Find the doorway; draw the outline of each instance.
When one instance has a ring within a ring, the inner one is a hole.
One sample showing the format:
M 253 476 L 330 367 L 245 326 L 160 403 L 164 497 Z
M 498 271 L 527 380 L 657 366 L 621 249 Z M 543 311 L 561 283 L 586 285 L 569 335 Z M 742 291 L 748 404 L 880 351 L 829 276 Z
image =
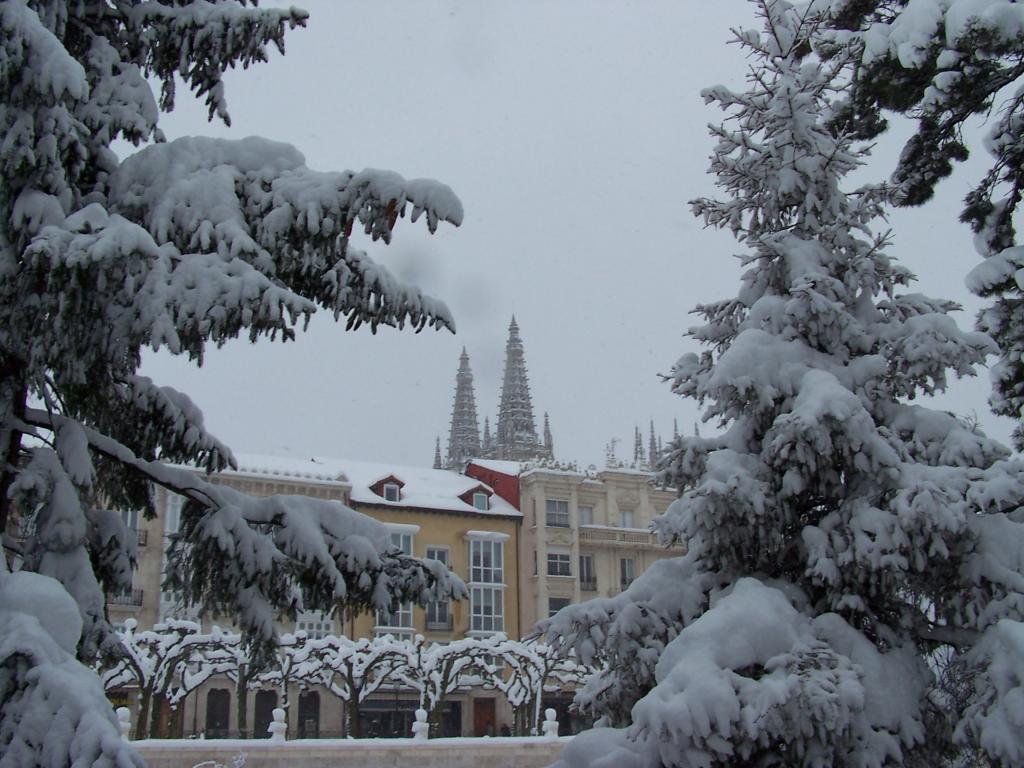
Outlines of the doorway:
M 487 736 L 494 736 L 496 733 L 495 727 L 496 723 L 496 699 L 492 697 L 478 698 L 473 700 L 473 724 L 474 736 L 478 737 Z
M 230 703 L 230 692 L 226 689 L 212 689 L 207 694 L 204 734 L 206 738 L 214 739 L 219 738 L 227 738 L 228 734 Z
M 273 711 L 277 706 L 277 693 L 274 691 L 263 690 L 256 692 L 255 699 L 254 726 L 253 738 L 270 738 L 269 727 L 273 719 Z
M 315 739 L 319 737 L 320 701 L 319 693 L 315 691 L 302 691 L 299 696 L 298 709 L 298 724 L 297 733 L 299 739 Z

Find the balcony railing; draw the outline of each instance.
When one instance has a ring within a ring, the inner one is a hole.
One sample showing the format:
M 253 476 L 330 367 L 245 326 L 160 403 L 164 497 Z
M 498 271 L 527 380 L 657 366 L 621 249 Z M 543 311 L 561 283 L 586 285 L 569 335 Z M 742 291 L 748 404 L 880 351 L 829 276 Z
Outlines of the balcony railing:
M 637 546 L 661 548 L 654 534 L 644 531 L 629 529 L 620 529 L 592 526 L 581 526 L 579 530 L 580 541 L 627 546 Z
M 133 607 L 140 607 L 143 603 L 144 590 L 140 589 L 131 589 L 111 594 L 107 598 L 108 605 L 115 605 Z
M 589 592 L 593 592 L 597 591 L 597 583 L 596 579 L 580 579 L 580 585 L 581 591 Z
M 446 617 L 441 616 L 437 617 L 428 617 L 426 623 L 426 629 L 429 631 L 451 631 L 453 628 L 453 618 L 450 614 Z

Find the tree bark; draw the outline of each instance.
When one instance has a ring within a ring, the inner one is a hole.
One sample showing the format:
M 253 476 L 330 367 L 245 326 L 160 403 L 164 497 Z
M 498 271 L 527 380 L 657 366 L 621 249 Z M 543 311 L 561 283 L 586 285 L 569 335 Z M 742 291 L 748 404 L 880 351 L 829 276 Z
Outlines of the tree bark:
M 8 497 L 8 492 L 16 477 L 21 445 L 22 433 L 8 425 L 0 430 L 0 488 L 0 534 L 6 531 L 13 503 Z M 0 369 L 0 387 L 9 394 L 0 411 L 0 418 L 9 417 L 20 419 L 24 418 L 27 399 L 27 387 L 23 381 L 18 381 L 16 377 L 17 369 L 12 362 L 6 361 Z
M 362 738 L 362 731 L 360 719 L 360 712 L 358 691 L 352 690 L 351 694 L 346 706 L 349 734 L 353 738 Z
M 152 691 L 143 688 L 140 692 L 140 705 L 136 725 L 135 739 L 145 739 L 150 737 L 150 713 L 152 698 Z
M 240 675 L 238 684 L 236 684 L 236 725 L 238 738 L 247 738 L 247 716 L 248 694 L 248 674 L 244 678 Z

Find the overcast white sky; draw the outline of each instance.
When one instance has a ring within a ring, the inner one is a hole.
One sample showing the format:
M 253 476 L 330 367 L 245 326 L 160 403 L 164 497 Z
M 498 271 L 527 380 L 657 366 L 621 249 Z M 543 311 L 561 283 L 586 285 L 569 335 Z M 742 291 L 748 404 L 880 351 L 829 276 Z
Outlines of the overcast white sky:
M 232 128 L 205 122 L 205 110 L 183 92 L 177 109 L 161 121 L 168 138 L 194 134 L 240 137 L 254 134 L 295 144 L 315 170 L 389 168 L 407 177 L 433 177 L 453 186 L 466 208 L 465 225 L 428 236 L 422 224 L 399 223 L 392 245 L 365 244 L 371 255 L 450 305 L 459 332 L 344 331 L 324 315 L 292 344 L 240 341 L 209 352 L 203 368 L 163 355 L 146 357 L 144 373 L 188 393 L 204 410 L 209 427 L 239 452 L 297 456 L 320 455 L 429 466 L 435 435 L 446 441 L 459 352 L 464 345 L 471 356 L 479 415 L 496 418 L 508 321 L 515 312 L 524 344 L 538 426 L 549 411 L 557 458 L 601 465 L 606 442 L 620 438 L 619 457 L 631 457 L 634 424 L 670 436 L 674 417 L 689 432 L 699 416 L 694 404 L 672 395 L 658 377 L 680 354 L 697 348 L 685 335 L 694 305 L 735 294 L 739 272 L 732 254 L 740 251 L 726 234 L 701 229 L 686 202 L 713 189 L 705 170 L 712 145 L 705 124 L 720 117 L 700 99 L 700 88 L 721 82 L 740 88 L 745 65 L 727 30 L 753 20 L 752 6 L 743 0 L 517 0 L 305 1 L 310 25 L 288 35 L 286 56 L 227 78 Z M 966 293 L 962 278 L 977 261 L 967 229 L 956 221 L 959 201 L 985 161 L 980 151 L 927 208 L 894 213 L 895 254 L 921 277 L 918 290 L 964 303 L 961 323 L 970 324 L 979 303 Z M 1012 425 L 989 414 L 987 370 L 978 381 L 957 385 L 941 406 L 962 413 L 977 412 L 989 432 L 1006 441 Z M 887 140 L 875 158 L 874 176 L 889 173 L 896 140 Z

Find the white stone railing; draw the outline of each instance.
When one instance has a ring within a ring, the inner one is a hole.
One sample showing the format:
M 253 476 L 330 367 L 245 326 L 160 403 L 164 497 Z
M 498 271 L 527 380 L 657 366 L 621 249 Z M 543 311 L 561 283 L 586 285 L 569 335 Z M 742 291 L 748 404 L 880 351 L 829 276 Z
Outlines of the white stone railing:
M 279 744 L 266 740 L 146 740 L 132 742 L 150 768 L 188 768 L 202 764 L 206 766 L 219 765 L 233 768 L 242 756 L 244 768 L 336 768 L 340 765 L 350 768 L 421 768 L 425 766 L 443 766 L 451 768 L 544 768 L 553 764 L 572 737 L 541 737 L 444 738 L 421 741 L 409 739 L 293 740 Z
M 636 546 L 652 548 L 661 548 L 656 536 L 652 533 L 639 529 L 619 529 L 607 527 L 585 526 L 579 526 L 579 537 L 582 542 Z

